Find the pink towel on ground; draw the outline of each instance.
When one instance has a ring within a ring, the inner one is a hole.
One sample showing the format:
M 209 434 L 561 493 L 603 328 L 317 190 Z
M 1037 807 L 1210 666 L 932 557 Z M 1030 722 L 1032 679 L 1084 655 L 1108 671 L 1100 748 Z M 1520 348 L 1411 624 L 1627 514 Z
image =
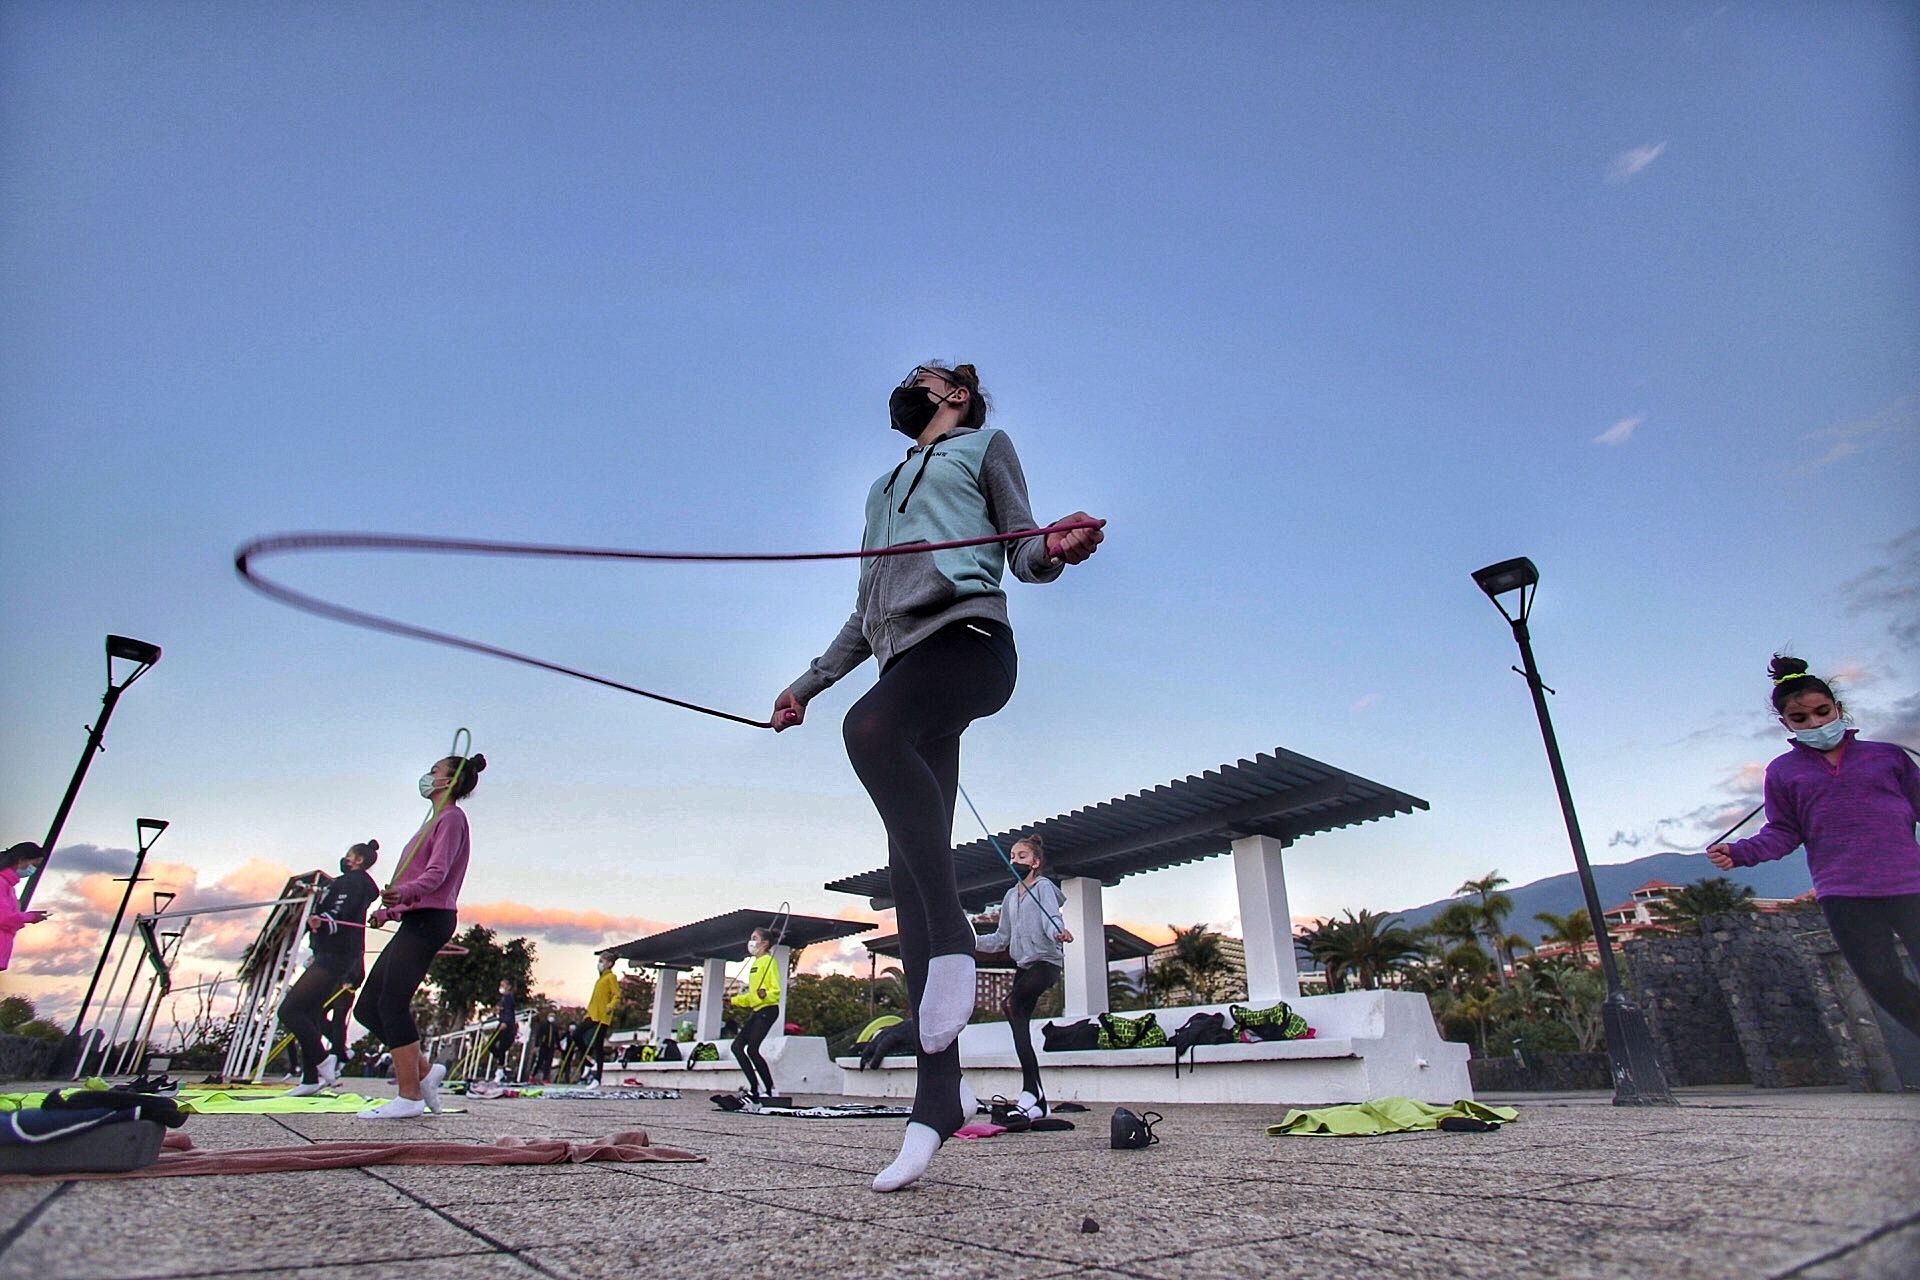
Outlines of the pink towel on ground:
M 222 1150 L 196 1149 L 182 1134 L 169 1134 L 155 1164 L 127 1172 L 0 1176 L 0 1185 L 33 1182 L 298 1171 L 383 1165 L 525 1165 L 593 1162 L 668 1162 L 705 1161 L 704 1156 L 682 1149 L 652 1145 L 645 1130 L 630 1130 L 591 1140 L 535 1139 L 505 1136 L 488 1143 L 449 1141 L 351 1141 L 319 1142 L 301 1146 Z
M 956 1131 L 953 1136 L 965 1140 L 976 1140 L 996 1136 L 1007 1131 L 1005 1127 L 987 1122 L 972 1122 Z

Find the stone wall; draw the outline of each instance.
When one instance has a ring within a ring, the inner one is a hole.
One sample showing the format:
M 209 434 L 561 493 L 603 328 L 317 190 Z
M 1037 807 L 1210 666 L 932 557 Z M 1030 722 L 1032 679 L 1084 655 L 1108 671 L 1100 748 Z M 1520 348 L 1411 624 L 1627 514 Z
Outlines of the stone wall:
M 59 1041 L 0 1033 L 0 1081 L 43 1081 L 47 1079 L 56 1053 L 59 1047 Z
M 1748 1082 L 1763 1088 L 1834 1084 L 1861 1090 L 1899 1088 L 1882 1036 L 1871 1017 L 1860 1017 L 1866 997 L 1838 954 L 1819 911 L 1787 911 L 1774 913 L 1727 913 L 1706 918 L 1699 935 L 1636 940 L 1622 947 L 1623 962 L 1637 999 L 1646 1011 L 1663 1064 L 1676 1085 Z
M 1584 1053 L 1558 1052 L 1530 1054 L 1526 1060 L 1512 1056 L 1469 1059 L 1468 1068 L 1475 1092 L 1540 1092 L 1586 1090 L 1610 1090 L 1614 1087 L 1609 1056 L 1606 1052 Z

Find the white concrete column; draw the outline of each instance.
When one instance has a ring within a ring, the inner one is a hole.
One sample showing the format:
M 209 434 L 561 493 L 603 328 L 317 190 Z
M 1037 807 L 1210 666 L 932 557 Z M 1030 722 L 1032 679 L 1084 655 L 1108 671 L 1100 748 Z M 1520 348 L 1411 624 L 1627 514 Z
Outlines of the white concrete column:
M 1075 939 L 1064 947 L 1065 988 L 1063 1018 L 1070 1020 L 1085 1018 L 1109 1011 L 1109 999 L 1101 881 L 1093 878 L 1076 877 L 1066 879 L 1062 886 L 1064 895 L 1063 922 Z
M 1300 999 L 1299 979 L 1284 874 L 1282 841 L 1267 835 L 1253 835 L 1234 840 L 1231 846 L 1245 950 L 1250 1002 Z
M 703 963 L 701 996 L 697 1014 L 696 1037 L 698 1041 L 710 1042 L 719 1039 L 725 1011 L 726 960 L 720 958 L 708 958 Z
M 780 984 L 779 1009 L 775 1026 L 769 1032 L 768 1041 L 785 1035 L 784 1029 L 787 1019 L 787 1007 L 790 983 L 790 968 L 792 948 L 786 945 L 778 945 L 773 948 L 772 954 Z
M 668 967 L 663 967 L 655 970 L 655 992 L 652 1010 L 651 1033 L 654 1045 L 662 1044 L 673 1038 L 674 1022 L 674 1007 L 680 970 Z

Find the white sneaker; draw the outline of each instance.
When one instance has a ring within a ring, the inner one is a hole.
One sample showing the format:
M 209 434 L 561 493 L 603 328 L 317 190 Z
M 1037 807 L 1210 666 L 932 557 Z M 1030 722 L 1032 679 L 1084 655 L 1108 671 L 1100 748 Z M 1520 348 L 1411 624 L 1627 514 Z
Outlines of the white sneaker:
M 420 1083 L 425 1109 L 437 1115 L 441 1113 L 439 1090 L 441 1084 L 447 1076 L 447 1067 L 443 1064 L 435 1064 L 422 1079 Z
M 341 1072 L 337 1058 L 330 1054 L 318 1064 L 316 1071 L 320 1083 L 328 1089 L 337 1088 L 341 1080 Z
M 318 1095 L 328 1087 L 322 1083 L 302 1083 L 284 1092 L 281 1096 L 286 1097 L 305 1097 Z
M 358 1112 L 359 1118 L 380 1119 L 418 1118 L 425 1114 L 427 1105 L 421 1100 L 396 1097 L 381 1105 Z

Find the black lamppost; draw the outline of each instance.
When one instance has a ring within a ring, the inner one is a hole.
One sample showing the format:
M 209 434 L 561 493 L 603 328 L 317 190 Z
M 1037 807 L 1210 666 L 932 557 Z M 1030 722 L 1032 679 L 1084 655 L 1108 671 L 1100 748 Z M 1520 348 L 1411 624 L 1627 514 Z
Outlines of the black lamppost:
M 108 682 L 99 719 L 89 732 L 87 743 L 41 847 L 44 855 L 38 872 L 24 888 L 19 898 L 19 907 L 25 909 L 44 880 L 64 824 L 94 756 L 103 749 L 101 743 L 108 722 L 121 694 L 161 658 L 160 646 L 122 636 L 108 635 L 105 642 Z M 132 669 L 116 681 L 115 660 L 134 663 Z
M 135 861 L 125 881 L 127 886 L 106 937 L 91 980 L 55 1061 L 56 1071 L 73 1069 L 85 1051 L 81 1040 L 84 1022 L 135 886 L 147 879 L 140 874 L 148 852 L 159 836 L 169 825 L 167 821 L 140 817 L 136 822 L 137 848 Z M 102 1066 L 106 1055 L 103 1047 Z
M 1509 622 L 1523 658 L 1524 670 L 1518 669 L 1529 685 L 1593 928 L 1607 991 L 1602 1013 L 1615 1087 L 1615 1106 L 1677 1104 L 1656 1056 L 1644 1012 L 1629 999 L 1619 979 L 1604 915 L 1590 867 L 1545 698 L 1547 690 L 1541 680 L 1532 651 L 1527 621 L 1540 574 L 1530 560 L 1521 556 L 1474 571 L 1473 579 Z M 1511 612 L 1501 596 L 1517 593 L 1515 610 Z

